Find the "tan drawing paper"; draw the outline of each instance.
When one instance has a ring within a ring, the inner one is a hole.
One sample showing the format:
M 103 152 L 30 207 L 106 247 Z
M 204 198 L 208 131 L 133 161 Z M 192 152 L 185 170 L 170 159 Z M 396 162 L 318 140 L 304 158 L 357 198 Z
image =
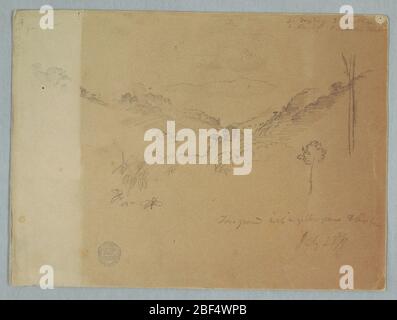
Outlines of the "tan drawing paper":
M 340 15 L 322 15 L 85 11 L 55 11 L 53 30 L 42 30 L 38 22 L 42 16 L 38 11 L 17 11 L 13 20 L 13 114 L 12 137 L 10 282 L 14 285 L 39 285 L 40 266 L 53 266 L 55 286 L 309 289 L 340 289 L 340 267 L 351 266 L 354 273 L 354 289 L 381 289 L 385 287 L 386 234 L 387 84 L 388 20 L 383 16 L 354 16 L 354 30 L 342 30 L 339 25 Z M 146 130 L 157 127 L 167 134 L 167 121 L 175 121 L 176 129 L 189 128 L 198 133 L 200 129 L 252 129 L 252 171 L 246 175 L 233 175 L 234 164 L 183 165 L 179 164 L 149 165 L 144 161 L 144 150 L 150 143 L 143 140 Z

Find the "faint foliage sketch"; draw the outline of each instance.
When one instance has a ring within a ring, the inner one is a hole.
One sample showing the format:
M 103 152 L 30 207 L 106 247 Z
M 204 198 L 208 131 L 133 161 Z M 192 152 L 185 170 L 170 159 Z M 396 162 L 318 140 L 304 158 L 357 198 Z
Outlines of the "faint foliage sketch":
M 71 79 L 67 74 L 65 70 L 59 67 L 50 67 L 46 69 L 42 67 L 41 63 L 36 63 L 32 65 L 32 67 L 34 76 L 40 80 L 43 86 L 66 87 L 68 83 Z
M 93 93 L 89 91 L 83 87 L 80 87 L 80 97 L 83 98 L 84 98 L 92 102 L 103 106 L 107 106 L 108 104 L 102 100 L 98 94 Z
M 156 197 L 151 197 L 153 198 L 145 201 L 144 201 L 143 205 L 144 209 L 148 209 L 152 210 L 155 207 L 160 207 L 162 206 L 162 202 Z

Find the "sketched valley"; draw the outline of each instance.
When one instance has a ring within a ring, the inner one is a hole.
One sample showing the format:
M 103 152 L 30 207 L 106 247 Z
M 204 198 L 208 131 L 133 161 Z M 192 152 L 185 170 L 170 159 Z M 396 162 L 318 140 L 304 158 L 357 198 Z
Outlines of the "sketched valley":
M 270 153 L 271 149 L 280 144 L 288 145 L 293 138 L 311 127 L 330 112 L 340 99 L 349 96 L 357 81 L 364 81 L 370 70 L 357 74 L 346 74 L 346 79 L 341 79 L 329 84 L 328 92 L 321 93 L 315 88 L 304 88 L 291 97 L 287 98 L 285 103 L 269 114 L 265 107 L 263 113 L 259 113 L 240 122 L 225 123 L 222 119 L 197 108 L 182 108 L 174 106 L 172 101 L 169 97 L 152 91 L 150 87 L 142 83 L 136 83 L 130 90 L 119 95 L 109 102 L 103 99 L 100 94 L 81 86 L 80 96 L 96 108 L 104 108 L 122 114 L 120 126 L 141 131 L 143 141 L 143 132 L 150 128 L 159 128 L 165 133 L 166 120 L 175 120 L 178 129 L 183 128 L 190 128 L 196 131 L 200 128 L 229 129 L 238 129 L 251 128 L 253 135 L 253 167 L 260 165 L 262 152 Z M 144 209 L 152 209 L 157 206 L 161 206 L 161 201 L 155 196 L 138 201 L 130 201 L 130 194 L 132 190 L 139 192 L 147 189 L 152 182 L 164 179 L 176 173 L 181 167 L 177 165 L 151 166 L 146 164 L 143 159 L 143 153 L 123 148 L 115 137 L 111 146 L 118 156 L 112 163 L 112 169 L 111 174 L 119 178 L 120 184 L 112 188 L 111 203 L 119 202 L 126 206 L 131 205 L 139 205 Z M 242 77 L 235 79 L 202 84 L 190 83 L 180 83 L 173 86 L 179 90 L 183 90 L 187 87 L 204 88 L 221 83 L 226 86 L 240 83 L 260 82 L 267 86 L 273 86 L 270 82 Z M 231 165 L 210 165 L 216 174 L 226 175 L 231 174 Z M 351 125 L 349 119 L 351 106 L 346 105 L 346 127 Z M 350 143 L 350 137 L 346 137 L 346 145 Z M 302 146 L 293 146 L 298 152 Z M 243 144 L 240 151 L 243 152 Z

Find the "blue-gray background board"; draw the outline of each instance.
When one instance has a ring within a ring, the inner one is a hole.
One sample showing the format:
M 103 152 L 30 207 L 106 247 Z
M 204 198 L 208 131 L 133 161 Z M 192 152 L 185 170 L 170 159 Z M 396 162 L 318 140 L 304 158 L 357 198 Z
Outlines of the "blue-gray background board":
M 5 299 L 299 299 L 397 299 L 397 245 L 396 241 L 397 213 L 397 189 L 394 183 L 397 177 L 397 91 L 395 90 L 397 82 L 397 62 L 392 54 L 397 52 L 397 0 L 351 0 L 347 1 L 331 0 L 88 0 L 84 1 L 68 0 L 0 0 L 0 161 L 0 298 Z M 381 292 L 306 291 L 260 290 L 164 289 L 102 289 L 80 288 L 57 288 L 53 290 L 43 290 L 31 287 L 11 287 L 8 283 L 9 209 L 9 164 L 11 97 L 11 76 L 12 30 L 11 25 L 12 11 L 18 9 L 38 9 L 47 3 L 55 9 L 87 9 L 196 11 L 257 12 L 302 13 L 339 13 L 339 8 L 345 4 L 352 5 L 355 13 L 384 14 L 389 17 L 390 25 L 389 66 L 389 144 L 388 207 L 388 234 L 387 289 Z

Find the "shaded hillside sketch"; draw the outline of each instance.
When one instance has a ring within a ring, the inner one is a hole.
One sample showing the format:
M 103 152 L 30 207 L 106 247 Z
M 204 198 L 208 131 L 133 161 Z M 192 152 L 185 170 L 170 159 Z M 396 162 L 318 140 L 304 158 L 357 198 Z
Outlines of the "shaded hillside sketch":
M 247 121 L 232 125 L 232 127 L 243 128 L 253 128 L 254 144 L 256 148 L 268 147 L 272 145 L 276 142 L 286 142 L 299 131 L 306 128 L 322 118 L 325 112 L 333 107 L 338 98 L 349 92 L 349 110 L 348 114 L 349 126 L 349 138 L 348 149 L 350 155 L 354 142 L 355 108 L 356 108 L 355 97 L 355 82 L 364 78 L 371 70 L 366 71 L 356 75 L 355 71 L 355 60 L 353 59 L 351 63 L 351 67 L 348 75 L 349 79 L 346 83 L 339 81 L 335 82 L 330 85 L 328 94 L 317 96 L 315 88 L 306 88 L 291 98 L 289 102 L 278 111 L 273 113 L 270 118 L 256 117 Z
M 323 161 L 325 158 L 327 151 L 325 150 L 320 142 L 316 140 L 314 140 L 309 143 L 306 146 L 302 147 L 302 153 L 297 156 L 297 160 L 298 159 L 304 162 L 304 164 L 310 167 L 309 182 L 309 195 L 312 194 L 313 188 L 313 170 L 314 166 Z

